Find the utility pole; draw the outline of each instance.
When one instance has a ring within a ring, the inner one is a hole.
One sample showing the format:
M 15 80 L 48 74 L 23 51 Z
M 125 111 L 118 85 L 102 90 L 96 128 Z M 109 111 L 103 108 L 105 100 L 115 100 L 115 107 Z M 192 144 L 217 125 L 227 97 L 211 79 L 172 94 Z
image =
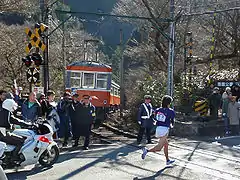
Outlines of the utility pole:
M 192 36 L 192 32 L 190 32 L 188 33 L 189 39 L 189 56 L 186 58 L 189 60 L 187 60 L 189 64 L 189 86 L 191 89 L 192 85 L 192 74 L 193 76 L 192 72 L 193 74 L 192 67 L 193 69 L 192 62 L 192 57 L 193 59 L 192 50 L 193 39 Z
M 169 48 L 168 66 L 168 77 L 167 90 L 167 94 L 171 96 L 173 96 L 173 87 L 174 89 L 173 82 L 174 64 L 174 58 L 175 40 L 175 22 L 173 21 L 171 21 L 170 29 L 170 33 Z M 174 11 L 175 9 L 174 4 L 174 0 L 170 0 L 170 19 L 174 20 Z
M 46 47 L 46 48 L 44 52 L 44 89 L 45 95 L 46 93 L 49 89 L 49 62 L 48 64 L 49 60 L 49 40 L 48 31 L 47 29 L 46 34 L 44 38 L 44 40 Z M 48 19 L 49 21 L 48 16 L 48 12 L 47 12 L 46 24 L 47 26 L 49 24 Z
M 46 47 L 43 53 L 43 57 L 44 61 L 43 66 L 43 70 L 44 88 L 44 94 L 45 92 L 45 95 L 49 88 L 49 67 L 48 63 L 49 57 L 49 37 L 48 35 L 49 31 L 47 28 L 44 37 L 44 43 L 46 46 Z M 48 0 L 40 0 L 40 6 L 42 18 L 42 22 L 48 26 L 49 24 L 49 15 Z
M 238 49 L 237 53 L 238 63 L 238 78 L 237 79 L 239 83 L 240 81 L 240 51 Z
M 63 31 L 62 40 L 62 55 L 63 69 L 63 91 L 65 91 L 66 87 L 65 83 L 66 85 L 66 68 L 65 70 L 66 66 L 65 51 L 65 26 L 63 23 L 62 28 L 62 33 Z
M 120 30 L 120 46 L 121 52 L 120 67 L 120 117 L 122 120 L 123 116 L 124 102 L 124 63 L 123 48 L 123 32 L 121 28 Z
M 189 25 L 191 20 L 191 16 L 188 16 L 187 18 L 187 22 L 185 27 L 184 36 L 184 45 L 185 43 L 184 50 L 184 87 L 187 87 L 187 47 L 188 49 L 187 37 L 189 37 L 189 31 L 188 33 Z M 189 0 L 189 12 L 191 15 L 192 9 L 192 0 Z M 187 7 L 187 4 L 186 5 Z

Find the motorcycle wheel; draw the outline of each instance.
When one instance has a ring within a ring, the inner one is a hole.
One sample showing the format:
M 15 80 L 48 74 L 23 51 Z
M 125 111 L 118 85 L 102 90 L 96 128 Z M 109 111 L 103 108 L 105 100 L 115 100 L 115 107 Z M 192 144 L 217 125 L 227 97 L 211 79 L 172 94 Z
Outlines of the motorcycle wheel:
M 57 160 L 59 156 L 59 148 L 56 146 L 54 146 L 50 149 L 51 155 L 49 154 L 47 150 L 45 151 L 44 152 L 40 157 L 39 160 L 40 165 L 44 167 L 49 167 L 53 165 Z

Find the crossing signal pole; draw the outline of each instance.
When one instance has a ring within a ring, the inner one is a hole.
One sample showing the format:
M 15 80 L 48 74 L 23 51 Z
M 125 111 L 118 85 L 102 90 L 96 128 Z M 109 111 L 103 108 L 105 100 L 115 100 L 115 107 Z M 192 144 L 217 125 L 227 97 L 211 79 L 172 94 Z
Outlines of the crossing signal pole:
M 48 63 L 49 59 L 49 32 L 47 27 L 45 30 L 45 33 L 43 37 L 44 40 L 43 41 L 46 46 L 46 47 L 43 53 L 44 62 L 43 65 L 43 70 L 44 88 L 44 93 L 46 93 L 48 91 L 49 87 L 49 67 Z M 39 0 L 40 6 L 42 17 L 41 21 L 48 27 L 49 23 L 49 12 L 48 1 L 46 0 Z M 39 25 L 38 29 L 39 30 L 43 29 L 43 25 L 42 27 L 40 23 L 40 27 Z
M 171 21 L 170 28 L 170 32 L 169 49 L 168 66 L 168 77 L 167 90 L 167 94 L 171 96 L 173 96 L 174 88 L 173 82 L 174 66 L 175 43 L 175 22 L 173 21 Z M 170 19 L 174 20 L 174 12 L 175 8 L 174 4 L 174 0 L 170 0 Z
M 120 46 L 121 52 L 120 67 L 120 116 L 121 120 L 123 117 L 124 101 L 125 88 L 124 87 L 124 59 L 123 50 L 124 52 L 123 45 L 123 32 L 121 28 L 120 30 Z
M 189 86 L 191 86 L 192 78 L 192 65 L 193 51 L 193 41 L 192 32 L 190 32 L 188 33 L 189 37 L 189 44 L 188 42 L 189 50 L 189 56 L 187 58 L 187 62 L 189 65 Z

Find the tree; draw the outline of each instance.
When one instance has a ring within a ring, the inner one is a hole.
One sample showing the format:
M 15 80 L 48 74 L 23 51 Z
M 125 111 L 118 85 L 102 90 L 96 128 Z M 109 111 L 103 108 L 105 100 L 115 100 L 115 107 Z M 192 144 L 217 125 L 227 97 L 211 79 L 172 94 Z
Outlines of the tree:
M 151 19 L 150 21 L 142 20 L 128 20 L 128 22 L 135 24 L 139 29 L 143 35 L 148 35 L 144 42 L 138 46 L 134 47 L 129 47 L 128 55 L 132 57 L 136 57 L 136 52 L 138 55 L 137 57 L 142 57 L 141 60 L 145 60 L 147 64 L 154 64 L 153 68 L 157 66 L 154 65 L 158 64 L 158 66 L 161 70 L 166 71 L 167 69 L 167 57 L 168 59 L 167 48 L 168 48 L 167 41 L 162 35 L 160 31 L 165 31 L 169 28 L 169 23 L 159 21 L 159 18 L 168 18 L 169 14 L 168 2 L 164 0 L 120 0 L 115 7 L 113 11 L 115 14 L 135 16 L 139 16 L 150 17 Z M 153 58 L 148 57 L 153 55 L 151 54 L 155 54 Z M 155 27 L 160 27 L 158 28 Z
M 0 12 L 15 12 L 19 13 L 28 14 L 33 12 L 37 10 L 35 9 L 39 7 L 39 6 L 37 1 L 27 0 L 1 0 L 0 3 Z
M 22 86 L 23 88 L 27 86 L 26 77 L 26 69 L 21 59 L 25 56 L 24 48 L 23 45 L 27 44 L 24 42 L 25 36 L 23 33 L 19 33 L 25 28 L 22 26 L 14 25 L 8 26 L 4 24 L 0 23 L 0 55 L 1 59 L 0 64 L 1 71 L 0 72 L 0 81 L 3 89 L 4 88 L 11 88 L 13 84 L 14 79 L 16 79 L 18 84 Z
M 129 47 L 126 53 L 131 57 L 133 61 L 143 61 L 145 65 L 152 66 L 156 69 L 166 71 L 168 55 L 168 43 L 159 30 L 155 28 L 157 24 L 162 31 L 168 32 L 169 23 L 163 23 L 158 21 L 158 18 L 169 18 L 169 1 L 165 0 L 136 0 L 132 1 L 126 0 L 120 0 L 115 7 L 113 12 L 116 14 L 151 17 L 153 19 L 149 22 L 141 20 L 126 20 L 129 22 L 137 26 L 142 33 L 149 35 L 146 41 L 136 43 L 137 45 L 133 47 Z M 205 66 L 209 66 L 210 58 L 210 48 L 212 45 L 210 40 L 212 37 L 213 14 L 201 15 L 202 13 L 210 10 L 214 11 L 214 8 L 220 10 L 237 7 L 237 2 L 227 3 L 222 0 L 217 2 L 209 0 L 207 4 L 205 1 L 189 0 L 191 1 L 183 0 L 175 0 L 176 4 L 175 15 L 179 12 L 183 15 L 177 22 L 176 44 L 175 67 L 175 71 L 181 73 L 183 69 L 183 51 L 186 41 L 186 33 L 190 31 L 193 35 L 194 42 L 193 47 L 194 56 L 199 58 L 193 60 L 193 64 L 203 64 L 203 69 Z M 239 56 L 237 49 L 239 49 L 239 10 L 233 10 L 220 13 L 217 13 L 215 32 L 215 56 L 214 61 L 219 67 L 223 67 L 222 64 L 226 64 L 230 68 L 231 61 L 236 62 L 236 60 Z M 201 14 L 196 16 L 185 16 L 190 13 L 190 14 L 197 13 Z M 205 77 L 209 72 L 205 71 Z M 239 64 L 238 60 L 235 64 Z

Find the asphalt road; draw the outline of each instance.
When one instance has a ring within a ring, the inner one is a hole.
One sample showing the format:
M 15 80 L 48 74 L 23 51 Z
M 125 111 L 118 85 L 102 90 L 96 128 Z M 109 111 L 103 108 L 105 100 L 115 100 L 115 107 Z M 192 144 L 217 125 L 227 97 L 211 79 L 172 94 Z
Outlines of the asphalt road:
M 21 180 L 25 179 L 38 180 L 63 180 L 67 179 L 80 180 L 129 180 L 127 179 L 135 180 L 140 179 L 144 180 L 151 179 L 164 179 L 197 180 L 204 179 L 208 180 L 225 179 L 229 179 L 233 180 L 240 179 L 240 151 L 217 143 L 207 142 L 179 138 L 175 138 L 170 141 L 170 157 L 176 160 L 173 166 L 165 166 L 165 162 L 163 152 L 157 153 L 149 153 L 144 161 L 141 158 L 141 146 L 136 146 L 133 142 L 129 144 L 122 143 L 106 144 L 98 144 L 92 145 L 90 150 L 86 151 L 79 150 L 68 152 L 67 151 L 62 153 L 57 163 L 51 169 L 42 169 L 39 167 L 30 166 L 20 170 L 18 172 L 12 171 L 6 171 L 9 180 Z

